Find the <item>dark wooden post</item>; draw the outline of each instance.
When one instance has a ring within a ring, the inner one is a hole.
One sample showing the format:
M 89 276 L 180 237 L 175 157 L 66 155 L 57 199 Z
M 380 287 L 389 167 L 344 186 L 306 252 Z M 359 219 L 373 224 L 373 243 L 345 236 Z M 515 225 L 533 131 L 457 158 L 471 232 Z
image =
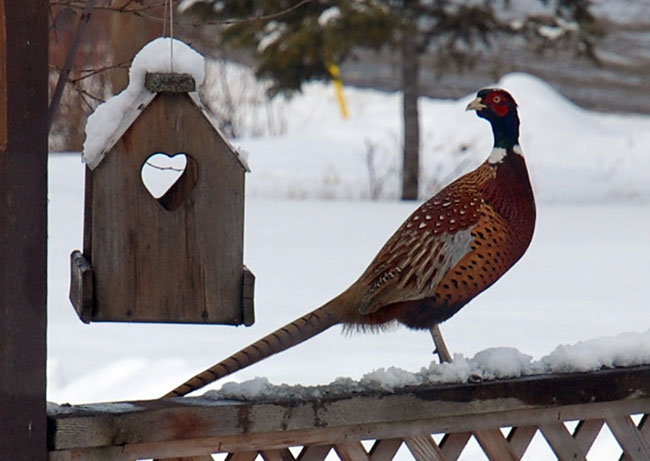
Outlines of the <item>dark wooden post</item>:
M 0 0 L 0 460 L 47 460 L 45 391 L 46 335 L 47 141 L 46 118 L 47 109 L 48 39 L 47 24 L 48 4 L 47 0 L 23 0 L 19 2 Z

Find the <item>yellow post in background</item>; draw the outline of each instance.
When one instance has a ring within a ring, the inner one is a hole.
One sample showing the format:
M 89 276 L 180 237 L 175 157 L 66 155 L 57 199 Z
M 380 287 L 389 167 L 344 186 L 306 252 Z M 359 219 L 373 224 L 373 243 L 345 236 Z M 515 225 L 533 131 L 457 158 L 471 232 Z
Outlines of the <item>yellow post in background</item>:
M 349 116 L 349 114 L 345 98 L 343 92 L 343 86 L 342 81 L 340 77 L 340 68 L 335 64 L 331 63 L 327 65 L 327 67 L 329 72 L 333 79 L 336 91 L 337 98 L 341 111 L 342 117 L 346 120 Z

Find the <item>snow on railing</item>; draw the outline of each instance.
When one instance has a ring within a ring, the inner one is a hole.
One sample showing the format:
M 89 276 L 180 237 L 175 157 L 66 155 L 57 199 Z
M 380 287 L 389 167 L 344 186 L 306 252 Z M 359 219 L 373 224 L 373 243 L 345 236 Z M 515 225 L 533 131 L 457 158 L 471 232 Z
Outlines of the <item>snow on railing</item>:
M 330 459 L 353 460 L 392 460 L 400 450 L 400 459 L 409 456 L 416 460 L 456 460 L 474 438 L 489 460 L 520 459 L 526 452 L 534 436 L 539 432 L 559 459 L 585 459 L 599 434 L 607 427 L 620 447 L 623 459 L 650 460 L 650 424 L 646 424 L 650 410 L 650 365 L 583 372 L 547 374 L 455 384 L 422 384 L 387 390 L 362 390 L 326 393 L 323 388 L 318 396 L 281 394 L 252 401 L 220 400 L 202 397 L 73 406 L 49 405 L 49 443 L 51 460 L 88 459 L 117 459 L 198 457 L 191 459 L 208 460 L 210 454 L 225 453 L 228 460 L 319 460 Z

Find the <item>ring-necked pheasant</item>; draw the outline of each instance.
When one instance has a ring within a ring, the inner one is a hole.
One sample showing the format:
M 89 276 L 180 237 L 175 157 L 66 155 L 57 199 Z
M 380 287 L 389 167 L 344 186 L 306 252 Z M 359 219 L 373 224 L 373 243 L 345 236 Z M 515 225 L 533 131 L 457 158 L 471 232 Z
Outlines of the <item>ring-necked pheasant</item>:
M 358 280 L 342 293 L 324 305 L 272 333 L 192 378 L 169 393 L 165 397 L 181 396 L 201 388 L 207 384 L 302 342 L 337 324 L 359 329 L 378 328 L 397 321 L 412 329 L 429 329 L 449 318 L 468 302 L 499 279 L 524 253 L 532 238 L 536 216 L 535 202 L 522 152 L 518 143 L 519 123 L 516 103 L 509 93 L 500 89 L 482 89 L 467 107 L 490 122 L 494 137 L 494 147 L 486 161 L 473 171 L 454 181 L 415 210 L 383 247 Z

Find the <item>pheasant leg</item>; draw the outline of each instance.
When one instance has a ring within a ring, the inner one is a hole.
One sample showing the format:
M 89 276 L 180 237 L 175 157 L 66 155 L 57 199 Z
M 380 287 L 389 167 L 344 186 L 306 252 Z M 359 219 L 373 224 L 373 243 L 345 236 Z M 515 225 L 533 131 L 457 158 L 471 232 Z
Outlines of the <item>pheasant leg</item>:
M 434 353 L 438 355 L 440 363 L 451 362 L 452 360 L 450 353 L 445 343 L 440 329 L 437 323 L 430 331 L 434 342 L 435 348 Z

